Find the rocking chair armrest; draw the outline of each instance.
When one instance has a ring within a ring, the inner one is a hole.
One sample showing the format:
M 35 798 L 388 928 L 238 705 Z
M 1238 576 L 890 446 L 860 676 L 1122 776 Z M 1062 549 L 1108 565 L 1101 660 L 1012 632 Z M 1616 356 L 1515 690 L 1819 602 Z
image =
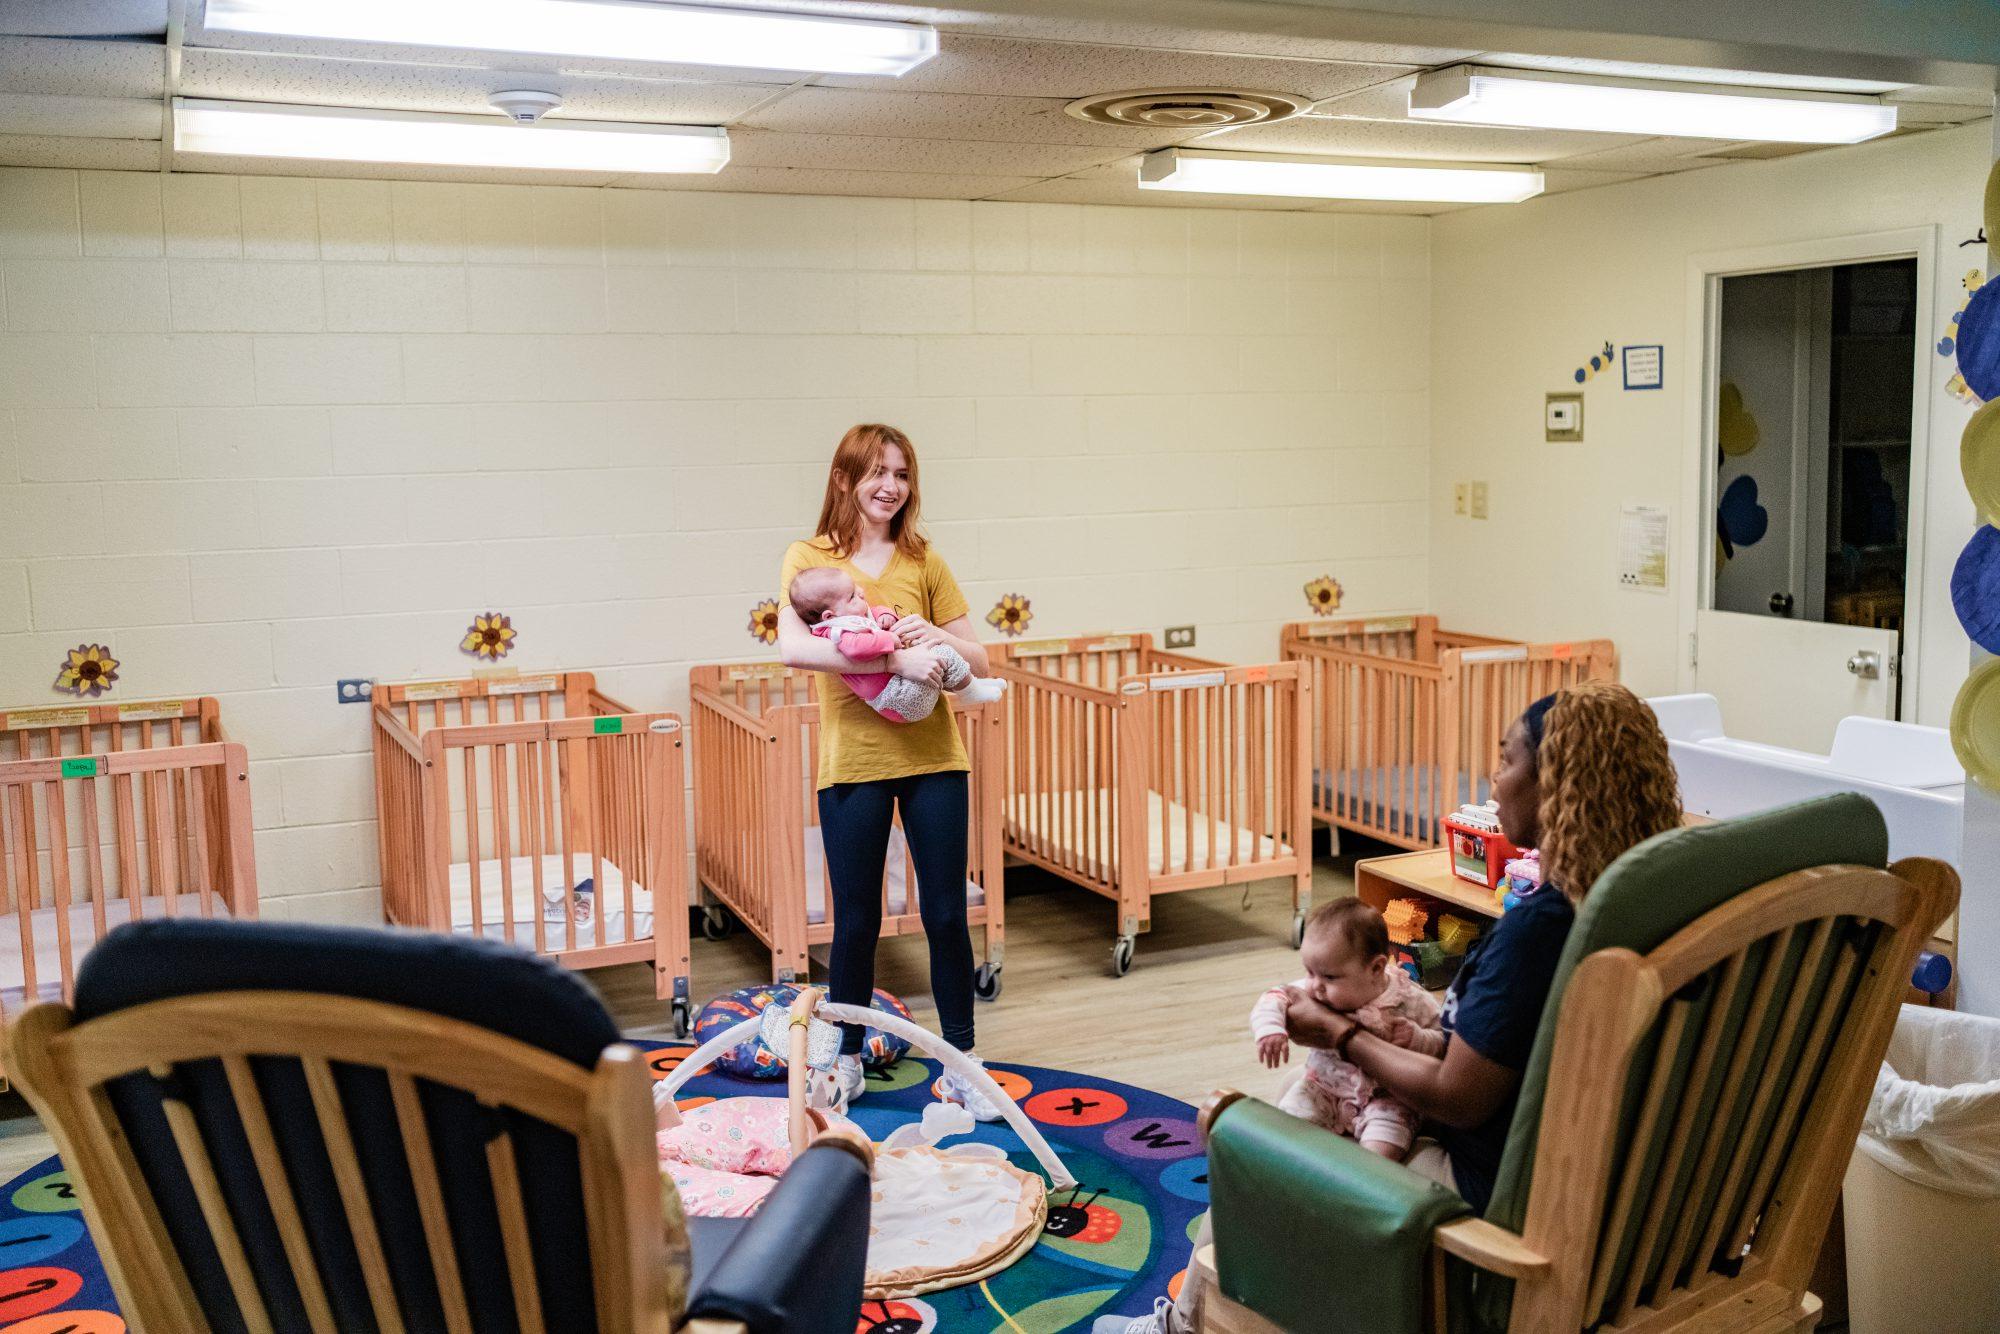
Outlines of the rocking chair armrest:
M 1531 1279 L 1547 1274 L 1553 1262 L 1528 1247 L 1519 1236 L 1476 1216 L 1455 1219 L 1439 1226 L 1433 1238 L 1439 1248 L 1486 1271 L 1512 1279 Z
M 702 1331 L 704 1319 L 728 1330 L 734 1321 L 751 1334 L 846 1334 L 854 1328 L 854 1313 L 862 1300 L 871 1199 L 870 1170 L 853 1143 L 832 1136 L 817 1141 L 793 1161 L 774 1189 L 732 1242 L 688 1303 L 688 1328 Z

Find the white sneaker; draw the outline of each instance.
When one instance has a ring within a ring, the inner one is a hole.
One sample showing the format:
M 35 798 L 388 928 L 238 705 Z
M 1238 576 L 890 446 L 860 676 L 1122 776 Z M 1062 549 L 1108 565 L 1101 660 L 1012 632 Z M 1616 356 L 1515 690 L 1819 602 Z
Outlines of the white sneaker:
M 864 1094 L 866 1085 L 864 1068 L 858 1056 L 843 1055 L 838 1058 L 833 1071 L 833 1078 L 842 1096 L 844 1103 L 851 1103 Z
M 991 1122 L 1001 1120 L 1002 1113 L 986 1094 L 948 1067 L 933 1084 L 933 1094 L 941 1100 L 956 1103 L 966 1108 L 979 1122 Z M 983 1068 L 983 1063 L 978 1057 L 970 1057 L 972 1061 Z
M 1136 1318 L 1120 1325 L 1118 1317 L 1100 1317 L 1093 1326 L 1093 1334 L 1168 1334 L 1170 1327 L 1168 1322 L 1173 1309 L 1173 1303 L 1169 1298 L 1156 1298 L 1153 1314 Z

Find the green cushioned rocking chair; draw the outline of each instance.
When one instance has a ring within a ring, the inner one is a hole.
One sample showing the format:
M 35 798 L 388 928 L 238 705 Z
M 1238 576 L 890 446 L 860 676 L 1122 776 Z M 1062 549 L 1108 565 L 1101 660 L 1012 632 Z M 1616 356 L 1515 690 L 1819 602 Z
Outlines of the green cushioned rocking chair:
M 1567 1334 L 1571 1331 L 1809 1331 L 1820 1309 L 1806 1287 L 1917 952 L 1957 905 L 1958 877 L 1943 863 L 1911 858 L 1885 869 L 1887 832 L 1872 802 L 1851 793 L 1657 836 L 1618 859 L 1580 907 L 1544 1010 L 1487 1216 L 1478 1219 L 1456 1195 L 1329 1133 L 1244 1096 L 1220 1092 L 1205 1111 L 1215 1243 L 1194 1260 L 1213 1274 L 1200 1310 L 1203 1330 Z

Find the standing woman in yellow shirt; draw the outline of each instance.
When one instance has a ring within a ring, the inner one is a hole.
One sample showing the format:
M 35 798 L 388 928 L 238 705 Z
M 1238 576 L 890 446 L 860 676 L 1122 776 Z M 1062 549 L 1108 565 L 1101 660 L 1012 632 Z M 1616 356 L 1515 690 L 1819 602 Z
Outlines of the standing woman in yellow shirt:
M 881 897 L 892 820 L 899 807 L 916 874 L 919 906 L 930 954 L 932 990 L 944 1039 L 967 1053 L 974 1047 L 974 971 L 966 902 L 969 761 L 948 703 L 916 723 L 897 723 L 881 717 L 836 674 L 886 672 L 939 686 L 945 668 L 932 646 L 951 646 L 980 677 L 991 674 L 985 651 L 976 638 L 967 602 L 947 564 L 921 533 L 917 457 L 908 437 L 890 425 L 866 424 L 850 428 L 836 449 L 814 538 L 790 545 L 782 568 L 778 632 L 780 657 L 787 666 L 828 674 L 819 681 L 821 723 L 818 804 L 834 920 L 829 989 L 833 1002 L 866 1007 L 871 1001 L 882 912 Z M 870 605 L 892 607 L 902 648 L 870 663 L 848 660 L 831 641 L 815 636 L 790 604 L 789 589 L 801 570 L 831 566 L 849 575 Z M 837 1074 L 849 1099 L 862 1093 L 861 1027 L 846 1026 Z M 948 1070 L 936 1090 L 986 1121 L 998 1118 L 997 1108 Z

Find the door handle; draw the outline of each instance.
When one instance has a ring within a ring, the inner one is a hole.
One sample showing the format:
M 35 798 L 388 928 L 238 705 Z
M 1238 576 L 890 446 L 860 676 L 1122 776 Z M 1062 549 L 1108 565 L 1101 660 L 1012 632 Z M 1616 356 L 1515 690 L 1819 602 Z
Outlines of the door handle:
M 1771 614 L 1788 617 L 1793 613 L 1794 599 L 1791 593 L 1780 591 L 1772 594 L 1768 603 Z
M 1878 679 L 1881 674 L 1881 655 L 1875 651 L 1861 650 L 1851 655 L 1846 664 L 1848 672 L 1864 679 Z

